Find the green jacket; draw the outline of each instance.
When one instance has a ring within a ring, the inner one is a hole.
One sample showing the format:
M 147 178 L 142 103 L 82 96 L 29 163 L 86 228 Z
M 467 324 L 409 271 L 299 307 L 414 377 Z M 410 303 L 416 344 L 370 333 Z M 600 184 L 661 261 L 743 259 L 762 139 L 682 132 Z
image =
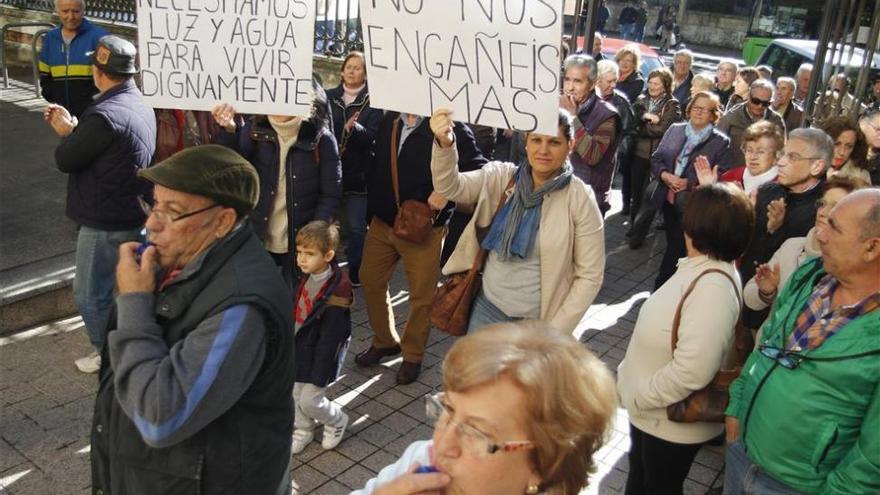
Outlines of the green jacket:
M 740 421 L 740 438 L 751 460 L 775 479 L 795 489 L 811 494 L 880 494 L 880 312 L 876 310 L 849 323 L 816 349 L 804 352 L 798 366 L 789 370 L 756 349 L 743 366 L 743 374 L 730 386 L 730 402 L 726 412 Z M 820 257 L 804 264 L 792 277 L 780 295 L 770 317 L 764 325 L 760 344 L 783 348 L 816 284 L 826 274 Z

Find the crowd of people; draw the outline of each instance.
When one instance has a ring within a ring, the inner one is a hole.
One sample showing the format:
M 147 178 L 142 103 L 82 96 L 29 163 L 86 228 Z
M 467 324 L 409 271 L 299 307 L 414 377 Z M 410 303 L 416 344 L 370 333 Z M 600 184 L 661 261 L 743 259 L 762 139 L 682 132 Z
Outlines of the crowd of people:
M 424 117 L 372 107 L 364 54 L 351 51 L 342 62 L 339 85 L 325 90 L 316 80 L 310 116 L 243 115 L 222 101 L 210 112 L 149 109 L 134 82 L 136 53 L 133 43 L 86 23 L 79 0 L 57 0 L 62 25 L 49 36 L 43 52 L 45 119 L 61 139 L 55 153 L 58 169 L 68 175 L 67 215 L 79 225 L 74 295 L 95 353 L 75 362 L 81 372 L 101 373 L 92 436 L 93 488 L 108 493 L 290 493 L 290 461 L 320 434 L 323 449 L 334 449 L 344 437 L 350 416 L 326 396 L 347 355 L 355 290 L 361 287 L 373 339 L 353 360 L 365 369 L 402 354 L 395 381 L 401 386 L 417 381 L 431 328 L 432 300 L 441 275 L 465 273 L 483 251 L 486 255 L 468 323 L 469 335 L 456 342 L 443 361 L 443 391 L 426 397 L 434 438 L 415 444 L 357 493 L 401 494 L 426 492 L 574 494 L 585 487 L 618 403 L 629 413 L 631 440 L 626 494 L 679 492 L 699 447 L 725 432 L 729 441 L 724 493 L 877 493 L 880 486 L 880 213 L 880 110 L 867 107 L 856 122 L 845 115 L 822 115 L 816 127 L 800 128 L 811 66 L 789 79 L 724 59 L 714 74 L 695 74 L 690 50 L 675 52 L 672 66 L 641 75 L 639 46 L 627 45 L 610 61 L 576 53 L 563 60 L 557 134 L 547 135 L 465 125 L 447 108 Z M 605 260 L 604 221 L 611 211 L 614 174 L 623 176 L 621 217 L 629 224 L 629 247 L 639 249 L 661 218 L 666 244 L 654 291 L 642 307 L 615 385 L 608 369 L 571 336 L 602 287 Z M 702 389 L 734 359 L 736 327 L 748 330 L 757 343 L 744 351 L 743 374 L 730 385 L 725 423 L 672 419 L 666 409 Z M 409 299 L 405 325 L 399 333 L 389 289 L 397 262 L 402 260 Z M 79 65 L 76 71 L 54 71 L 60 49 Z

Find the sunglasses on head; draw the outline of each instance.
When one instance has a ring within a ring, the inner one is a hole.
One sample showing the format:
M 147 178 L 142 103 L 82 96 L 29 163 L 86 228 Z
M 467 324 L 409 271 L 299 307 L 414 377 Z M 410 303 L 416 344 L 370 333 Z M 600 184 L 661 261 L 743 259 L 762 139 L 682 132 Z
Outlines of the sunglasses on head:
M 758 105 L 765 107 L 769 107 L 771 105 L 771 101 L 767 100 L 767 101 L 759 99 L 755 97 L 750 97 L 751 104 Z

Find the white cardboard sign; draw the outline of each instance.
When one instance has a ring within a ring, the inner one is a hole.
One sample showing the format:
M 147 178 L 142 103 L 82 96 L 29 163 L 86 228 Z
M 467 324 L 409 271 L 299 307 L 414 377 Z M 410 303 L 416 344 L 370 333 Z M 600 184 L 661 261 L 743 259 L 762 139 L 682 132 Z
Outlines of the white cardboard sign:
M 453 108 L 455 120 L 501 128 L 556 135 L 559 100 L 560 45 L 562 28 L 562 0 L 360 0 L 362 25 L 371 103 L 374 107 L 427 116 L 436 108 Z
M 209 110 L 219 102 L 231 103 L 240 113 L 308 116 L 310 112 L 313 94 L 311 83 L 315 13 L 315 0 L 137 0 L 138 44 L 143 93 L 147 104 L 157 108 L 174 108 L 192 110 Z

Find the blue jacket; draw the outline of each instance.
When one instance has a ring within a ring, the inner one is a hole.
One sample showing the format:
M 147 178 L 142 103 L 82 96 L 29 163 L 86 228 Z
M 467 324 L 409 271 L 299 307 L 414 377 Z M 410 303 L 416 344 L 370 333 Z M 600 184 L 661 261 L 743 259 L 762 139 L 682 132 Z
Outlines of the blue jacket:
M 354 303 L 352 286 L 347 276 L 334 262 L 332 267 L 333 273 L 323 287 L 322 295 L 313 304 L 312 309 L 295 336 L 296 374 L 296 382 L 309 383 L 319 387 L 326 387 L 336 379 L 342 367 L 350 341 L 351 331 L 351 307 Z M 308 278 L 304 274 L 295 295 L 298 298 Z M 298 299 L 293 304 L 299 304 Z
M 68 49 L 64 42 L 60 27 L 50 30 L 45 37 L 39 57 L 40 82 L 42 95 L 47 101 L 64 106 L 73 115 L 79 117 L 88 105 L 92 103 L 92 98 L 98 91 L 94 84 L 92 76 L 92 65 L 86 53 L 95 50 L 99 39 L 108 34 L 107 30 L 84 19 Z
M 146 217 L 137 200 L 138 196 L 149 196 L 153 187 L 148 181 L 137 179 L 137 172 L 150 165 L 156 143 L 156 124 L 153 110 L 145 105 L 140 92 L 131 79 L 104 92 L 83 114 L 80 125 L 68 136 L 63 139 L 56 150 L 56 160 L 59 170 L 69 174 L 67 193 L 67 216 L 78 224 L 105 231 L 118 231 L 135 229 L 143 225 Z M 93 157 L 87 156 L 83 147 L 90 136 L 81 136 L 77 133 L 88 132 L 82 124 L 91 119 L 101 119 L 107 124 L 101 132 L 111 134 L 99 136 L 109 144 Z
M 316 114 L 301 124 L 296 144 L 289 151 L 286 158 L 286 202 L 288 214 L 288 244 L 290 251 L 294 251 L 296 234 L 299 228 L 313 220 L 330 220 L 335 216 L 341 197 L 341 168 L 336 141 L 329 127 L 329 117 L 326 113 L 327 104 L 314 104 Z M 252 225 L 259 238 L 265 240 L 269 217 L 278 185 L 280 147 L 277 134 L 265 116 L 255 116 L 237 129 L 236 133 L 220 132 L 215 139 L 219 143 L 237 151 L 254 165 L 260 177 L 260 194 L 257 206 L 251 215 Z

